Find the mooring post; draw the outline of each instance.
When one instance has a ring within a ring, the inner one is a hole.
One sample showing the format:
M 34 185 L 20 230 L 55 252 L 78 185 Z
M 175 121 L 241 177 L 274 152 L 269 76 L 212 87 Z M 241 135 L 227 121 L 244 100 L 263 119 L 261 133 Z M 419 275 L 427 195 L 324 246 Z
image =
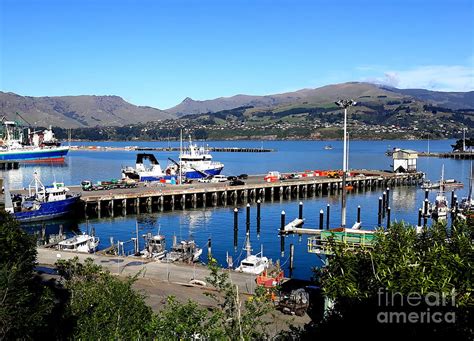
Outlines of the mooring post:
M 294 267 L 294 244 L 292 244 L 294 243 L 290 244 L 290 277 L 291 277 Z
M 327 204 L 326 217 L 326 229 L 329 230 L 330 226 L 330 204 Z
M 386 193 L 384 190 L 382 197 L 382 215 L 385 216 L 386 206 L 387 208 L 386 203 Z
M 429 202 L 428 199 L 425 199 L 424 202 L 424 215 L 427 216 L 428 214 L 428 206 Z
M 234 231 L 237 231 L 238 229 L 238 208 L 234 208 Z
M 280 232 L 283 236 L 284 233 L 285 225 L 285 211 L 282 211 L 281 214 L 281 221 Z
M 303 219 L 303 202 L 300 201 L 299 204 L 299 212 L 298 217 L 299 219 Z
M 247 204 L 246 209 L 246 233 L 250 233 L 250 204 Z
M 361 221 L 361 207 L 362 206 L 358 205 L 357 210 L 357 223 L 360 223 Z
M 457 195 L 454 195 L 454 201 L 453 199 L 454 203 L 454 206 L 456 209 L 457 205 Z
M 388 207 L 387 208 L 387 231 L 390 227 L 390 216 L 391 210 L 390 206 Z
M 454 208 L 455 206 L 455 194 L 454 189 L 451 193 L 451 208 Z
M 324 225 L 324 212 L 322 208 L 319 213 L 319 229 L 322 230 L 323 230 L 324 226 L 323 223 Z
M 390 189 L 391 188 L 387 187 L 386 192 L 387 196 L 386 194 L 386 206 L 389 207 L 390 205 Z
M 381 226 L 382 216 L 382 199 L 383 201 L 382 197 L 379 197 L 378 208 L 378 226 Z
M 429 194 L 429 190 L 427 189 L 425 189 L 424 198 L 425 200 L 428 199 Z
M 260 230 L 261 214 L 261 199 L 257 200 L 257 219 L 256 217 L 257 223 L 257 234 L 260 234 Z
M 421 226 L 422 214 L 422 210 L 423 209 L 419 208 L 418 213 L 418 222 L 417 226 Z

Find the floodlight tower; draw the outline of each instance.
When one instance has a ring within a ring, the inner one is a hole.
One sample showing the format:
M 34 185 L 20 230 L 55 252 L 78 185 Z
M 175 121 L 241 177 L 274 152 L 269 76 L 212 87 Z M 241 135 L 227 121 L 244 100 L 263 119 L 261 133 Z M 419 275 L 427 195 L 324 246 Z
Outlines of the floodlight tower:
M 344 110 L 344 128 L 343 158 L 343 176 L 342 189 L 341 212 L 341 227 L 346 227 L 346 187 L 347 165 L 347 114 L 348 108 L 357 104 L 358 103 L 351 99 L 348 100 L 347 99 L 343 100 L 339 100 L 334 103 Z

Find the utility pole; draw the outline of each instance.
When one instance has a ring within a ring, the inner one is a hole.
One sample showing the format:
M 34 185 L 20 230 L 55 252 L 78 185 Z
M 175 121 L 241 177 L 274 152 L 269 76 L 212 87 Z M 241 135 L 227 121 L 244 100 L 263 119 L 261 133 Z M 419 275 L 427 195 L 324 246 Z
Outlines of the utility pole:
M 347 165 L 347 114 L 348 108 L 357 104 L 358 103 L 350 99 L 348 100 L 339 100 L 334 103 L 344 110 L 344 130 L 343 134 L 344 138 L 343 143 L 343 175 L 342 190 L 341 211 L 341 227 L 346 227 L 346 187 Z

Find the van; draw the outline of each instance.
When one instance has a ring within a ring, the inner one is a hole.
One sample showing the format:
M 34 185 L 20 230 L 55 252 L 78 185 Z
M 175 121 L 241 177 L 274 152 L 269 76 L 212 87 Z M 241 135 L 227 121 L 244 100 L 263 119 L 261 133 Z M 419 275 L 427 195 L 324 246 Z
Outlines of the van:
M 224 175 L 216 175 L 209 181 L 212 183 L 226 182 L 228 180 L 226 176 Z

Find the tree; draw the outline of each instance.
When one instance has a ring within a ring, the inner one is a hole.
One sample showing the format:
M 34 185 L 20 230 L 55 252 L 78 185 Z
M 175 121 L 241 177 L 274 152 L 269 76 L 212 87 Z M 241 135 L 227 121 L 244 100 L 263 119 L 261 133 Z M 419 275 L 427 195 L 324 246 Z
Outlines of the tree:
M 57 262 L 58 273 L 65 279 L 64 287 L 71 293 L 68 301 L 64 319 L 73 325 L 73 337 L 77 339 L 90 340 L 122 339 L 127 340 L 147 338 L 152 317 L 152 311 L 145 303 L 144 296 L 133 289 L 132 285 L 137 277 L 129 277 L 125 279 L 120 279 L 112 275 L 100 266 L 93 263 L 92 259 L 88 258 L 81 264 L 77 257 L 72 260 L 61 260 Z
M 455 144 L 451 145 L 453 149 L 453 151 L 462 151 L 463 149 L 464 143 L 463 139 L 458 139 Z M 466 150 L 467 149 L 474 147 L 474 138 L 466 138 L 465 143 Z
M 42 285 L 40 279 L 36 276 L 34 271 L 36 258 L 36 245 L 35 238 L 25 233 L 20 227 L 19 223 L 9 214 L 4 211 L 0 211 L 0 339 L 25 339 L 39 337 L 42 328 L 46 327 L 48 323 L 48 318 L 53 308 L 52 294 Z
M 373 248 L 362 248 L 352 251 L 345 245 L 331 241 L 333 255 L 329 256 L 327 266 L 315 272 L 317 281 L 322 287 L 325 294 L 333 303 L 333 307 L 322 321 L 316 321 L 303 335 L 331 335 L 336 338 L 340 330 L 336 326 L 342 323 L 347 329 L 364 327 L 364 338 L 375 335 L 408 336 L 441 336 L 459 339 L 469 338 L 473 334 L 471 309 L 474 305 L 472 293 L 472 273 L 474 257 L 472 242 L 474 227 L 470 224 L 458 222 L 455 227 L 448 229 L 445 224 L 438 224 L 418 234 L 415 228 L 401 223 L 393 224 L 388 231 L 379 230 Z M 384 323 L 379 319 L 391 313 L 414 313 L 416 317 L 425 312 L 455 313 L 455 323 L 446 320 L 441 323 Z M 445 304 L 431 306 L 427 298 L 436 295 L 452 298 L 456 302 L 454 307 L 448 299 Z M 419 294 L 421 304 L 412 307 L 410 299 Z M 387 303 L 387 296 L 393 300 Z

